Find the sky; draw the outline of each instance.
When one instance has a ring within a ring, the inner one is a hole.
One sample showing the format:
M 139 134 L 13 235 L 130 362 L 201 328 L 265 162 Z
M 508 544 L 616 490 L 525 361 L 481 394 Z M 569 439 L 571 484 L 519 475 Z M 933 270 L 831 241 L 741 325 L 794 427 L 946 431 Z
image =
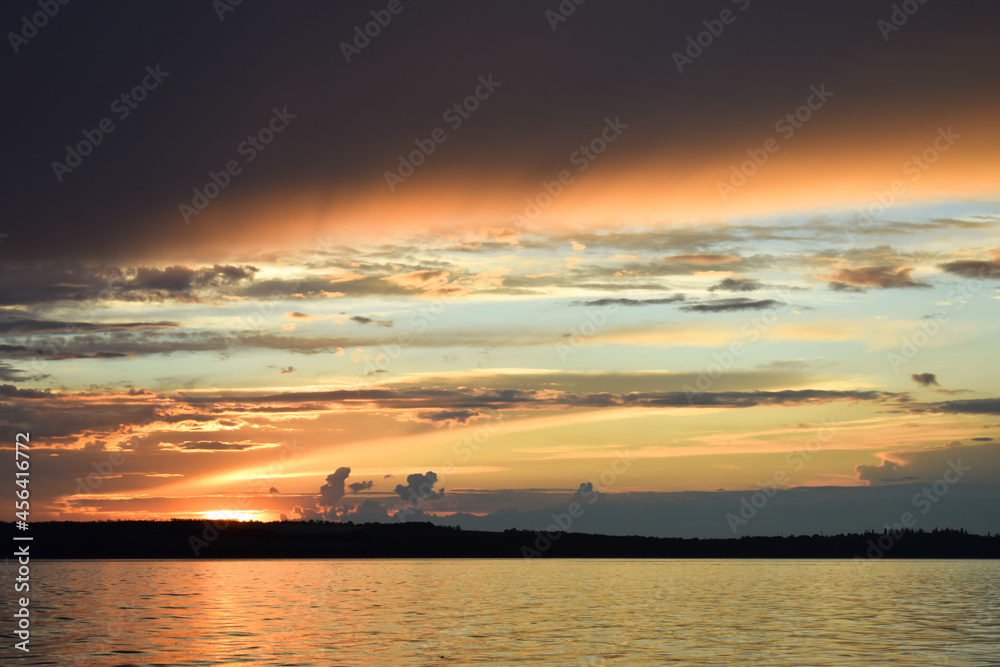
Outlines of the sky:
M 10 91 L 0 239 L 0 422 L 9 451 L 17 433 L 31 433 L 32 520 L 98 520 L 122 518 L 419 520 L 493 530 L 516 528 L 702 537 L 876 529 L 901 523 L 996 532 L 1000 494 L 1000 393 L 996 384 L 1000 296 L 1000 95 L 990 76 L 1000 65 L 995 33 L 1000 7 L 983 2 L 513 2 L 217 2 L 153 5 L 4 3 L 3 89 Z

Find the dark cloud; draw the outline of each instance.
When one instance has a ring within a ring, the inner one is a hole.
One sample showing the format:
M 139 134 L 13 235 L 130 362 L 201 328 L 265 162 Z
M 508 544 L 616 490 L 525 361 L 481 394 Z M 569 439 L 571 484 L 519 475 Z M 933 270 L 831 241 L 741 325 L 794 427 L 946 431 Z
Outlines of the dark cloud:
M 971 532 L 982 534 L 995 532 L 996 508 L 1000 503 L 1000 485 L 980 475 L 977 483 L 965 483 L 972 473 L 967 473 L 962 482 L 949 488 L 946 502 L 937 503 L 926 516 L 913 509 L 913 497 L 923 493 L 928 483 L 940 478 L 947 464 L 929 467 L 926 473 L 936 475 L 914 483 L 884 483 L 854 486 L 798 487 L 779 490 L 767 500 L 767 509 L 744 524 L 736 523 L 736 535 L 827 534 L 881 530 L 884 524 L 897 523 L 902 512 L 908 508 L 917 516 L 918 527 L 928 530 L 938 527 L 964 527 Z M 573 532 L 621 535 L 652 535 L 664 537 L 733 537 L 734 533 L 727 518 L 730 514 L 738 518 L 743 502 L 751 502 L 755 489 L 731 491 L 601 493 L 600 502 L 583 505 L 585 512 L 571 524 Z M 512 527 L 533 531 L 546 531 L 553 523 L 553 516 L 566 513 L 565 494 L 549 494 L 538 503 L 517 502 L 524 494 L 509 495 L 500 490 L 493 492 L 495 499 L 484 502 L 460 492 L 449 493 L 451 515 L 445 516 L 428 515 L 424 519 L 440 525 L 457 525 L 466 530 L 502 531 Z M 471 501 L 476 501 L 470 509 L 475 512 L 498 506 L 513 509 L 487 510 L 480 515 L 465 512 Z
M 230 286 L 251 279 L 260 268 L 248 266 L 217 265 L 195 269 L 185 266 L 177 265 L 160 268 L 143 266 L 125 269 L 122 273 L 122 290 L 126 292 L 133 291 L 145 291 L 171 295 L 183 295 L 200 288 Z
M 326 520 L 326 515 L 317 508 L 297 505 L 292 508 L 292 516 L 299 520 L 306 521 L 310 520 L 317 521 L 321 521 Z
M 5 384 L 0 386 L 0 397 L 31 399 L 52 398 L 54 397 L 49 390 L 24 389 L 20 389 L 13 385 Z
M 324 403 L 387 409 L 483 410 L 488 409 L 543 407 L 551 408 L 574 407 L 679 406 L 743 407 L 821 402 L 840 400 L 885 401 L 906 398 L 905 394 L 876 391 L 789 390 L 781 391 L 730 391 L 708 392 L 691 391 L 610 393 L 585 393 L 516 389 L 471 390 L 424 389 L 416 390 L 362 389 L 313 392 L 292 392 L 262 395 L 206 396 L 179 396 L 176 400 L 180 403 L 262 412 L 270 403 L 276 406 L 304 404 L 311 410 Z
M 352 493 L 358 493 L 361 491 L 371 489 L 374 485 L 374 481 L 370 480 L 360 482 L 352 483 L 348 485 Z
M 608 393 L 585 393 L 516 389 L 470 390 L 425 389 L 415 390 L 361 389 L 314 392 L 290 392 L 264 395 L 204 396 L 179 396 L 175 400 L 181 404 L 212 406 L 216 409 L 241 410 L 256 412 L 266 410 L 268 405 L 281 406 L 305 405 L 310 412 L 322 404 L 335 404 L 361 406 L 377 409 L 405 409 L 476 410 L 512 408 L 616 407 L 629 406 L 683 406 L 750 407 L 760 405 L 785 405 L 842 400 L 873 401 L 905 400 L 906 395 L 879 391 L 824 390 L 738 391 L 705 392 L 691 391 Z M 290 409 L 279 406 L 279 411 Z
M 827 284 L 832 291 L 855 293 L 862 293 L 866 292 L 866 288 L 841 282 L 834 281 Z
M 691 312 L 729 312 L 751 310 L 763 310 L 787 305 L 782 302 L 772 299 L 755 300 L 743 297 L 733 297 L 735 298 L 721 299 L 704 303 L 682 306 L 680 310 Z
M 940 386 L 934 373 L 922 373 L 916 374 L 911 374 L 911 379 L 918 384 L 925 387 L 933 385 L 936 386 Z
M 345 496 L 345 483 L 352 470 L 348 467 L 342 467 L 327 476 L 326 482 L 320 489 L 320 497 L 318 501 L 319 506 L 326 508 L 332 508 Z
M 956 261 L 940 264 L 939 266 L 943 271 L 968 278 L 977 278 L 981 279 L 996 278 L 1000 277 L 1000 261 Z
M 961 414 L 1000 414 L 1000 398 L 986 398 L 982 399 L 975 399 L 947 401 L 930 405 L 928 409 L 933 412 L 937 412 Z
M 719 283 L 710 287 L 708 291 L 712 292 L 716 291 L 745 292 L 756 291 L 763 289 L 764 285 L 760 282 L 754 279 L 738 278 L 725 278 Z
M 15 319 L 11 320 L 0 320 L 0 335 L 19 335 L 45 333 L 55 333 L 70 334 L 80 332 L 97 332 L 123 330 L 177 328 L 181 325 L 176 322 L 103 323 L 85 322 L 69 322 L 45 320 L 23 319 Z
M 259 447 L 260 445 L 255 443 L 241 442 L 201 441 L 193 441 L 176 444 L 177 448 L 187 451 L 242 451 Z
M 157 408 L 154 404 L 125 402 L 119 397 L 108 396 L 105 400 L 86 400 L 78 401 L 64 395 L 57 395 L 33 389 L 18 390 L 4 384 L 0 389 L 0 396 L 6 396 L 10 401 L 0 402 L 0 432 L 9 433 L 18 430 L 30 429 L 33 436 L 44 437 L 51 441 L 57 438 L 72 438 L 86 433 L 99 434 L 115 434 L 126 430 L 133 426 L 154 421 L 157 416 Z
M 639 306 L 662 305 L 670 304 L 685 300 L 685 295 L 671 295 L 673 296 L 647 299 L 617 298 L 603 298 L 586 301 L 574 301 L 572 305 L 595 306 L 609 306 L 613 305 L 624 306 Z
M 25 371 L 12 367 L 8 363 L 0 361 L 0 382 L 30 382 L 42 380 L 50 376 L 46 374 L 38 374 L 30 375 Z M 8 346 L 0 345 L 0 357 L 8 356 L 5 353 Z
M 59 264 L 23 266 L 9 264 L 0 269 L 0 305 L 27 305 L 71 301 L 88 301 L 99 302 L 114 299 L 126 301 L 152 302 L 169 300 L 200 301 L 203 297 L 220 290 L 228 290 L 250 281 L 259 269 L 253 266 L 215 265 L 198 268 L 175 265 L 161 268 L 146 266 L 119 268 L 75 266 Z M 111 328 L 141 328 L 145 326 L 177 326 L 171 323 L 128 325 L 103 325 L 84 323 L 40 323 L 33 326 L 71 325 L 80 324 L 83 330 L 107 330 Z
M 922 282 L 914 281 L 911 277 L 912 267 L 904 266 L 867 266 L 850 269 L 840 269 L 826 276 L 821 276 L 831 281 L 831 288 L 846 291 L 844 287 L 834 287 L 834 283 L 840 285 L 844 284 L 861 287 L 872 287 L 885 289 L 892 288 L 930 288 L 929 284 Z
M 457 410 L 421 411 L 409 417 L 414 421 L 429 423 L 438 426 L 460 424 L 466 424 L 476 418 L 485 416 L 481 411 L 469 409 L 461 409 Z
M 397 411 L 402 415 L 426 413 L 425 418 L 439 417 L 438 423 L 483 418 L 505 409 L 553 409 L 619 407 L 713 407 L 744 408 L 765 405 L 820 404 L 833 401 L 868 401 L 876 403 L 902 403 L 908 411 L 990 411 L 990 404 L 979 401 L 954 401 L 938 404 L 905 404 L 908 395 L 874 391 L 836 391 L 816 390 L 696 392 L 687 391 L 607 393 L 514 389 L 449 390 L 445 389 L 373 389 L 247 394 L 181 395 L 160 398 L 148 392 L 137 394 L 78 394 L 56 393 L 6 384 L 0 386 L 0 427 L 7 433 L 30 427 L 33 433 L 50 439 L 65 438 L 70 443 L 85 434 L 105 438 L 125 432 L 137 425 L 149 423 L 236 426 L 238 417 L 328 410 L 335 407 L 373 411 Z M 120 445 L 125 449 L 160 446 L 148 439 Z M 221 449 L 238 449 L 248 444 L 241 441 Z M 193 450 L 207 450 L 208 444 L 188 445 Z M 991 399 L 994 413 L 1000 413 L 996 399 Z M 274 446 L 258 442 L 244 448 Z
M 415 473 L 408 476 L 406 485 L 397 485 L 394 490 L 403 502 L 412 507 L 420 508 L 425 502 L 441 499 L 444 495 L 444 489 L 436 491 L 432 488 L 437 482 L 437 474 L 430 471 L 424 474 Z
M 280 493 L 278 489 L 277 488 L 272 486 L 269 490 L 269 494 L 278 494 Z
M 234 62 L 182 47 L 190 25 L 207 25 L 203 6 L 137 8 L 125 3 L 86 5 L 75 13 L 76 34 L 100 35 L 101 39 L 72 45 L 73 59 L 56 58 L 65 39 L 53 21 L 45 49 L 32 42 L 10 73 L 12 88 L 25 91 L 21 106 L 11 110 L 14 132 L 6 148 L 11 164 L 24 165 L 10 174 L 6 215 L 19 223 L 5 240 L 25 258 L 126 257 L 164 252 L 182 256 L 208 244 L 224 248 L 242 240 L 236 231 L 252 208 L 235 206 L 257 194 L 318 182 L 336 199 L 379 180 L 401 150 L 429 131 L 448 103 L 470 93 L 477 73 L 495 72 L 504 85 L 462 130 L 461 149 L 437 153 L 416 179 L 469 172 L 467 155 L 489 155 L 487 175 L 516 174 L 534 189 L 565 167 L 567 147 L 578 146 L 587 123 L 616 112 L 634 123 L 614 159 L 695 154 L 722 155 L 774 123 L 776 101 L 790 108 L 805 94 L 802 72 L 827 72 L 842 83 L 836 99 L 850 100 L 848 120 L 904 109 L 927 90 L 948 90 L 947 101 L 977 113 L 991 108 L 977 72 L 997 70 L 999 57 L 991 47 L 998 11 L 991 3 L 949 3 L 946 9 L 927 6 L 935 30 L 927 31 L 912 22 L 888 49 L 875 23 L 890 14 L 866 3 L 792 3 L 737 12 L 738 25 L 681 76 L 671 57 L 709 16 L 698 2 L 641 3 L 621 9 L 592 3 L 551 31 L 539 7 L 530 3 L 444 3 L 429 10 L 403 13 L 396 40 L 381 38 L 346 64 L 340 44 L 371 16 L 350 3 L 306 3 L 285 8 L 239 6 L 231 16 L 245 29 L 214 31 L 216 53 L 251 55 L 231 87 L 203 86 L 185 75 L 197 70 L 208 82 L 232 75 Z M 131 142 L 112 135 L 60 184 L 49 165 L 80 133 L 82 111 L 106 109 L 113 92 L 134 86 L 144 64 L 160 58 L 171 75 L 121 126 L 139 138 Z M 299 116 L 265 157 L 235 178 L 216 202 L 185 227 L 176 207 L 233 155 L 234 139 L 261 127 L 276 103 Z M 341 159 L 329 160 L 330 119 L 353 130 L 336 144 Z M 272 34 L 268 62 L 253 51 L 255 35 Z M 712 254 L 697 243 L 679 243 L 670 250 L 682 256 Z M 590 45 L 570 61 L 559 46 L 563 39 Z M 73 105 L 53 106 L 51 91 L 73 91 Z M 80 86 L 94 71 L 107 72 L 107 86 Z M 720 122 L 718 111 L 736 98 L 741 108 Z M 573 80 L 573 95 L 544 83 L 551 80 Z M 16 25 L 24 11 L 12 5 L 5 24 Z M 508 45 L 517 43 L 532 59 L 512 58 Z M 812 40 L 798 39 L 797 29 L 813 25 Z M 109 199 L 93 194 L 119 191 L 128 195 Z M 179 108 L 205 110 L 194 116 L 176 113 Z M 425 41 L 437 45 L 433 51 L 415 48 Z M 964 44 L 962 49 L 942 49 L 941 44 Z M 142 33 L 149 21 L 162 29 Z M 345 109 L 343 98 L 360 102 Z M 781 58 L 793 46 L 795 58 Z M 287 230 L 272 224 L 275 236 Z
M 355 322 L 362 325 L 375 325 L 379 326 L 390 327 L 393 325 L 392 321 L 386 320 L 379 320 L 364 316 L 352 316 L 350 319 Z
M 383 523 L 389 522 L 390 518 L 386 507 L 378 501 L 369 499 L 364 501 L 358 506 L 352 510 L 347 512 L 341 516 L 341 521 L 352 521 L 356 523 L 368 523 L 372 522 Z

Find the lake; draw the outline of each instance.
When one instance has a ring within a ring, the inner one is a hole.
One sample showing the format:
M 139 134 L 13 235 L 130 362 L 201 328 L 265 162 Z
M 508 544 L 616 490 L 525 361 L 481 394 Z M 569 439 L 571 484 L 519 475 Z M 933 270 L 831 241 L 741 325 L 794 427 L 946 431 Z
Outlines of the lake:
M 1000 561 L 890 561 L 796 560 L 190 560 L 182 561 L 33 561 L 31 575 L 31 654 L 13 650 L 13 570 L 3 571 L 2 614 L 6 620 L 0 664 L 9 665 L 414 665 L 672 665 L 950 665 L 1000 665 Z

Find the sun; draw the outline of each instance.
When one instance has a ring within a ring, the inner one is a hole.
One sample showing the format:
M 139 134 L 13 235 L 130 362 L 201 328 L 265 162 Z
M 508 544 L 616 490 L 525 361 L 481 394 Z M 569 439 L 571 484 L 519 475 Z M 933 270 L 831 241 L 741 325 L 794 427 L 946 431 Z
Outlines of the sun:
M 203 514 L 206 520 L 215 521 L 247 521 L 259 520 L 261 519 L 252 511 L 215 510 L 217 511 L 204 512 Z

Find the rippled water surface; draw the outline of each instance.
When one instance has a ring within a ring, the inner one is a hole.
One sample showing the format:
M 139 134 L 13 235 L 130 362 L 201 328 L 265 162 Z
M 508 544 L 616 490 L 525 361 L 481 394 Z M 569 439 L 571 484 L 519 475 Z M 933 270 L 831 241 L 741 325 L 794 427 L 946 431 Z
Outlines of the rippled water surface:
M 1 607 L 6 626 L 0 664 L 111 665 L 619 665 L 632 667 L 642 665 L 1000 665 L 1000 561 L 900 561 L 888 562 L 735 560 L 388 560 L 320 560 L 143 561 L 32 562 L 30 655 L 12 649 L 13 571 L 5 571 Z

